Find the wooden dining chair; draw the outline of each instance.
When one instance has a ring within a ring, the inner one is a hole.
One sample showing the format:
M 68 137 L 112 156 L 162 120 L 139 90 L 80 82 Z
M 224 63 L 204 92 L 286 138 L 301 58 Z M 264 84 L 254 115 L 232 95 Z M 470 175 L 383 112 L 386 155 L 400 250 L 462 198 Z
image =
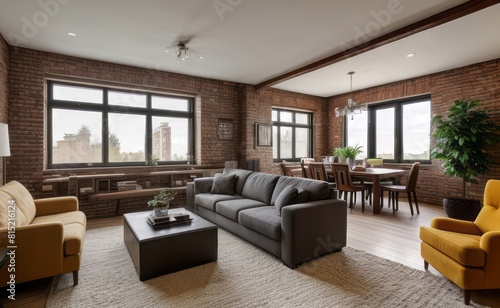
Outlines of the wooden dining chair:
M 342 192 L 349 193 L 349 207 L 352 212 L 353 204 L 353 195 L 360 191 L 362 195 L 362 212 L 364 212 L 365 204 L 365 191 L 368 190 L 368 186 L 361 184 L 353 184 L 348 164 L 332 163 L 331 168 L 334 175 L 335 180 L 338 190 Z M 347 194 L 345 197 L 347 198 Z
M 411 197 L 412 193 L 415 203 L 417 214 L 421 214 L 419 212 L 418 202 L 416 192 L 416 187 L 419 170 L 420 162 L 415 162 L 412 166 L 410 172 L 406 185 L 380 185 L 382 199 L 383 197 L 384 191 L 388 191 L 389 196 L 388 203 L 389 208 L 392 199 L 393 212 L 398 210 L 399 206 L 398 201 L 400 192 L 407 192 L 408 202 L 410 207 L 411 215 L 414 215 L 414 212 Z
M 324 163 L 320 162 L 306 162 L 305 165 L 309 170 L 310 177 L 313 179 L 324 181 L 328 181 L 328 179 L 325 168 Z
M 304 178 L 312 178 L 312 176 L 309 171 L 310 171 L 307 165 L 306 167 L 306 164 L 310 162 L 314 162 L 315 161 L 314 158 L 301 158 L 300 162 Z
M 299 177 L 303 177 L 303 174 L 302 169 L 300 163 L 296 162 L 294 163 L 281 163 L 282 169 L 283 174 L 286 176 Z

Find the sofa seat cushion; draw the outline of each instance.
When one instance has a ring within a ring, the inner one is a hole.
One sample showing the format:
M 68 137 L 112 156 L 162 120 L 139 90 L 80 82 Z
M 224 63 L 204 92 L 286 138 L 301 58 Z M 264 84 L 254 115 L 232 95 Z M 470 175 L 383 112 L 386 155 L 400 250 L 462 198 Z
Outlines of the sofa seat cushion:
M 238 215 L 238 220 L 240 224 L 244 226 L 271 238 L 278 241 L 281 241 L 281 217 L 278 215 L 274 206 L 263 206 L 261 207 L 253 208 L 240 211 Z
M 199 206 L 203 207 L 215 212 L 215 204 L 220 201 L 229 200 L 243 199 L 243 197 L 237 194 L 233 195 L 214 194 L 208 193 L 203 193 L 199 194 L 195 194 L 195 204 Z
M 219 214 L 235 221 L 238 221 L 238 213 L 242 210 L 263 206 L 267 206 L 265 203 L 251 199 L 240 199 L 236 200 L 232 200 L 220 201 L 215 205 L 215 211 Z
M 63 224 L 63 228 L 64 254 L 69 255 L 78 254 L 82 250 L 82 246 L 85 235 L 86 217 L 84 213 L 80 211 L 76 211 L 72 212 L 62 213 L 56 214 L 37 217 L 33 220 L 32 225 L 43 223 L 47 223 L 60 222 Z
M 242 192 L 242 196 L 263 202 L 270 205 L 272 195 L 275 188 L 277 182 L 280 177 L 278 175 L 255 172 L 250 175 L 246 181 Z
M 271 201 L 270 205 L 275 205 L 276 200 L 280 194 L 285 188 L 289 186 L 303 189 L 305 192 L 306 190 L 308 194 L 307 201 L 314 201 L 327 199 L 329 195 L 330 191 L 329 186 L 327 182 L 301 178 L 295 177 L 282 176 L 279 179 L 272 195 Z
M 485 251 L 480 248 L 480 236 L 476 235 L 464 234 L 425 227 L 421 227 L 420 238 L 423 241 L 465 266 L 480 267 L 484 266 L 486 256 Z

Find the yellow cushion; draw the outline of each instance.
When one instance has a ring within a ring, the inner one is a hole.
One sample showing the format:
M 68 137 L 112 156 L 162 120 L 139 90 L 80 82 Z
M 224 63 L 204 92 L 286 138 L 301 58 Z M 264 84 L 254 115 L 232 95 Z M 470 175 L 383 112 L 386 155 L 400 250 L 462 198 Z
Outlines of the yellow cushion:
M 11 181 L 0 188 L 0 192 L 4 192 L 10 196 L 12 196 L 15 201 L 16 205 L 16 210 L 19 221 L 19 226 L 30 224 L 36 215 L 36 208 L 34 204 L 34 200 L 28 190 L 20 183 L 16 181 Z M 7 204 L 3 202 L 5 198 L 5 194 L 2 198 L 2 208 L 7 206 Z
M 478 216 L 474 222 L 479 229 L 484 233 L 491 231 L 500 231 L 500 192 L 500 181 L 496 180 L 489 180 L 486 185 L 485 189 L 484 198 L 484 204 L 482 209 Z
M 9 214 L 15 207 L 15 220 L 16 226 L 23 226 L 29 224 L 28 219 L 24 213 L 24 212 L 20 210 L 16 203 L 15 205 L 12 204 L 13 198 L 9 194 L 5 192 L 0 190 L 0 228 L 8 228 L 8 221 Z
M 480 248 L 480 242 L 481 236 L 475 235 L 458 233 L 440 230 L 427 227 L 421 227 L 420 232 L 420 239 L 441 252 L 465 266 L 481 267 L 485 265 L 486 260 L 486 252 Z
M 79 211 L 70 212 L 36 217 L 31 224 L 34 225 L 41 223 L 58 221 L 62 223 L 64 232 L 63 231 L 64 253 L 65 255 L 69 255 L 76 254 L 80 252 L 82 248 L 82 244 L 84 239 L 86 226 L 86 217 L 83 212 Z

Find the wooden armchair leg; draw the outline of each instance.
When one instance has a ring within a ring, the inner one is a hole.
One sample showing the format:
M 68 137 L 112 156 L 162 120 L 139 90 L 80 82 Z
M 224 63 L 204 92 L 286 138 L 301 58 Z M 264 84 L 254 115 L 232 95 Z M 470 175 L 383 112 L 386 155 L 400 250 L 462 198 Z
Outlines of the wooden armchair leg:
M 464 303 L 465 305 L 469 305 L 470 304 L 471 294 L 471 290 L 463 290 L 464 298 Z
M 74 286 L 78 285 L 78 271 L 73 271 L 73 274 Z

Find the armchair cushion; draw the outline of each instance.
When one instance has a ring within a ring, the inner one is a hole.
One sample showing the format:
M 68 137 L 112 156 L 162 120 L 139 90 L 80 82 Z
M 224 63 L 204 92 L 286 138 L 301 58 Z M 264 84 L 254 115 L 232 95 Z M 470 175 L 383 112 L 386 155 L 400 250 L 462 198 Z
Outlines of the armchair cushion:
M 1 207 L 2 211 L 8 212 L 7 206 L 10 200 L 14 200 L 16 208 L 16 226 L 21 226 L 25 225 L 30 224 L 36 215 L 36 208 L 34 204 L 34 200 L 29 192 L 23 185 L 16 181 L 12 181 L 0 187 L 0 192 L 4 193 L 1 198 L 5 205 Z M 3 220 L 0 224 L 5 224 L 8 220 Z M 0 227 L 4 227 L 4 225 L 0 225 Z M 3 212 L 0 216 L 3 216 Z
M 63 226 L 63 233 L 64 253 L 67 255 L 77 254 L 82 251 L 83 242 L 85 235 L 85 225 L 86 217 L 82 212 L 76 211 L 74 212 L 57 214 L 45 216 L 37 217 L 33 220 L 32 225 L 48 223 L 55 221 L 61 222 Z
M 466 266 L 479 267 L 485 265 L 486 252 L 480 248 L 480 244 L 481 236 L 440 230 L 426 227 L 421 228 L 420 236 L 421 240 L 434 247 L 438 247 L 439 251 L 440 251 L 461 264 Z

